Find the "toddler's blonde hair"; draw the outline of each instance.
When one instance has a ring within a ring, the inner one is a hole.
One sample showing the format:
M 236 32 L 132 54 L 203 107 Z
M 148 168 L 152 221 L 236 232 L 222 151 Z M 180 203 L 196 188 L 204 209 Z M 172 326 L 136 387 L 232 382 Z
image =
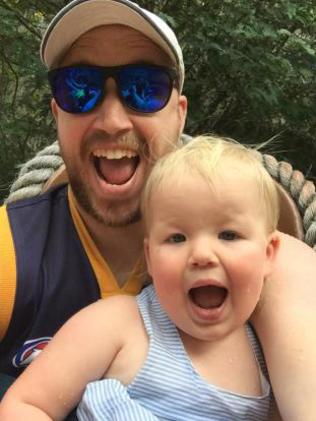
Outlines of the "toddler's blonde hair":
M 185 145 L 181 146 L 159 159 L 154 165 L 146 183 L 142 196 L 141 205 L 141 209 L 145 222 L 145 228 L 147 228 L 148 211 L 152 195 L 156 191 L 166 185 L 176 186 L 180 182 L 184 175 L 197 173 L 205 179 L 211 185 L 218 181 L 220 184 L 220 178 L 225 176 L 230 171 L 236 171 L 252 179 L 257 184 L 259 201 L 258 206 L 261 206 L 268 233 L 273 232 L 277 227 L 279 216 L 279 198 L 275 182 L 264 167 L 260 159 L 260 154 L 254 149 L 249 148 L 231 139 L 213 136 L 198 136 Z M 241 191 L 241 201 L 242 199 L 242 189 Z

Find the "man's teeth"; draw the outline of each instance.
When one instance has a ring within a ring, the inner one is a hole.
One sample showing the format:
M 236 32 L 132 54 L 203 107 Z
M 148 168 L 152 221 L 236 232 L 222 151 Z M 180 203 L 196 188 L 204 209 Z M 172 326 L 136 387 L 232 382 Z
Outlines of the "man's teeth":
M 108 150 L 98 149 L 93 152 L 93 155 L 98 158 L 117 159 L 121 159 L 126 157 L 129 158 L 137 157 L 138 153 L 129 149 L 122 149 Z

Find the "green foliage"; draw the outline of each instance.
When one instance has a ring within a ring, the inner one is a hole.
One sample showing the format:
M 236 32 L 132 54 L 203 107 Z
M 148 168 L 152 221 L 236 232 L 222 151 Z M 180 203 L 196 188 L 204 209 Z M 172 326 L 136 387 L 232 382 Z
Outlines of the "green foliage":
M 49 97 L 46 85 L 46 77 L 42 67 L 37 57 L 41 34 L 41 28 L 44 23 L 44 15 L 37 6 L 28 2 L 1 0 L 0 5 L 1 26 L 0 31 L 0 64 L 1 68 L 0 99 L 0 171 L 1 175 L 0 190 L 0 196 L 5 193 L 16 172 L 17 165 L 31 156 L 46 143 L 48 138 L 52 139 L 52 121 L 49 109 Z
M 160 14 L 175 30 L 183 48 L 187 74 L 184 93 L 189 97 L 189 111 L 186 132 L 190 134 L 214 132 L 233 137 L 245 142 L 261 142 L 278 135 L 278 142 L 271 147 L 279 159 L 286 159 L 304 172 L 313 177 L 312 165 L 315 159 L 315 148 L 314 133 L 316 125 L 316 13 L 315 0 L 286 0 L 139 0 L 139 4 Z M 42 146 L 51 142 L 56 136 L 49 108 L 49 98 L 44 69 L 38 58 L 38 54 L 41 32 L 55 12 L 68 2 L 59 0 L 52 2 L 44 0 L 0 0 L 0 170 L 0 188 L 5 192 L 18 164 L 30 157 Z
M 297 167 L 305 172 L 311 167 L 315 159 L 316 93 L 316 14 L 315 1 L 271 0 L 191 0 L 178 2 L 143 1 L 143 5 L 162 11 L 164 17 L 173 16 L 176 22 L 173 26 L 178 34 L 183 47 L 187 73 L 185 89 L 190 105 L 186 131 L 193 134 L 211 131 L 234 137 L 242 141 L 251 143 L 263 141 L 278 135 L 278 141 L 270 146 L 279 159 L 288 159 Z

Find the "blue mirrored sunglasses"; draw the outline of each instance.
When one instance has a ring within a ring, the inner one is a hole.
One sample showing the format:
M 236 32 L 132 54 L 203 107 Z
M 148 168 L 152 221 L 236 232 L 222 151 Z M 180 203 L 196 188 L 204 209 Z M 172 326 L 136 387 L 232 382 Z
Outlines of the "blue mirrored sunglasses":
M 53 96 L 60 108 L 69 113 L 77 114 L 90 112 L 99 105 L 105 95 L 105 81 L 110 77 L 115 80 L 118 94 L 123 104 L 134 111 L 141 113 L 151 113 L 156 112 L 165 107 L 169 100 L 177 78 L 175 70 L 164 66 L 148 65 L 130 65 L 111 67 L 87 66 L 80 65 L 55 69 L 48 72 L 48 77 Z

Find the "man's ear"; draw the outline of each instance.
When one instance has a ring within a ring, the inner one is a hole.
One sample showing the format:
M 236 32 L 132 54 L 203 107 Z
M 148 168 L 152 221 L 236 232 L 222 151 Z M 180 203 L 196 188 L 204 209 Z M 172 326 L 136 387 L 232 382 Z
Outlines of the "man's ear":
M 270 235 L 266 248 L 266 265 L 265 276 L 266 276 L 270 275 L 273 270 L 274 263 L 276 259 L 280 245 L 280 238 L 277 232 L 277 230 Z
M 150 258 L 149 243 L 148 238 L 145 238 L 144 241 L 144 251 L 148 274 L 151 275 L 151 267 Z
M 182 133 L 183 132 L 186 120 L 187 112 L 187 108 L 188 104 L 186 96 L 182 95 L 180 95 L 179 98 L 178 106 L 180 121 L 180 133 Z
M 51 110 L 54 117 L 56 124 L 58 120 L 58 107 L 56 102 L 54 98 L 52 98 L 51 103 Z

